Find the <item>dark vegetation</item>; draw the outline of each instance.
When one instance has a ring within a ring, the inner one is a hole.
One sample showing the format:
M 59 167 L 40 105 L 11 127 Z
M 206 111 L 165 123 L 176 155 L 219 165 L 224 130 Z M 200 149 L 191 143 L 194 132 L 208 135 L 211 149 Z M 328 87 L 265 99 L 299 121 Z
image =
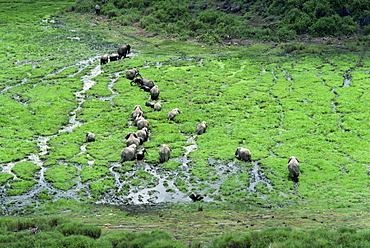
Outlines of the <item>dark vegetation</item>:
M 109 19 L 122 25 L 137 25 L 149 32 L 177 37 L 181 40 L 192 38 L 205 42 L 214 43 L 234 39 L 251 39 L 261 41 L 275 41 L 294 40 L 300 35 L 308 35 L 313 37 L 324 36 L 335 36 L 368 35 L 370 31 L 370 0 L 359 1 L 343 0 L 339 1 L 301 0 L 228 0 L 223 1 L 187 0 L 163 0 L 159 1 L 149 0 L 111 0 L 103 4 L 99 1 L 87 0 L 79 0 L 73 10 L 82 13 L 88 13 L 93 11 L 95 4 L 101 4 L 101 15 L 107 15 Z
M 122 231 L 114 233 L 106 233 L 102 236 L 102 229 L 96 226 L 69 221 L 59 217 L 54 217 L 50 218 L 19 218 L 15 219 L 9 218 L 0 218 L 0 247 L 5 248 L 47 247 L 51 248 L 70 247 L 89 248 L 166 248 L 197 248 L 204 247 L 201 241 L 194 241 L 187 243 L 183 241 L 176 240 L 166 233 L 158 230 L 147 232 L 141 232 L 137 233 L 128 231 Z M 366 231 L 360 231 L 356 229 L 347 227 L 341 227 L 334 231 L 322 228 L 307 232 L 295 230 L 289 227 L 283 227 L 279 228 L 267 228 L 261 231 L 240 232 L 228 233 L 212 240 L 206 247 L 211 248 L 237 248 L 260 247 L 273 247 L 277 248 L 296 247 L 308 248 L 317 247 L 368 247 L 370 240 L 370 233 Z

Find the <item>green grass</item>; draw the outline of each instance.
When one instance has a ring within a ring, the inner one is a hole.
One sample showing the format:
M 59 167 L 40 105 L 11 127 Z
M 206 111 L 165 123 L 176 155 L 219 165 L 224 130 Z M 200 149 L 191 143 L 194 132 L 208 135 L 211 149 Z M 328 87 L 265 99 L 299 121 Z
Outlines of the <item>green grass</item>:
M 181 203 L 168 206 L 169 216 L 164 209 L 165 221 L 156 214 L 148 216 L 137 214 L 138 220 L 130 219 L 124 210 L 114 224 L 129 221 L 142 225 L 150 223 L 170 223 L 160 228 L 184 241 L 197 239 L 197 233 L 209 242 L 205 235 L 218 236 L 225 230 L 216 223 L 247 218 L 250 210 L 281 216 L 282 220 L 261 221 L 258 217 L 249 221 L 263 223 L 258 228 L 282 226 L 289 221 L 294 228 L 311 230 L 320 227 L 337 228 L 345 224 L 344 219 L 356 220 L 350 223 L 357 228 L 367 228 L 367 224 L 358 220 L 367 217 L 369 190 L 369 136 L 367 120 L 369 95 L 367 91 L 369 75 L 366 71 L 369 52 L 359 53 L 305 44 L 302 49 L 286 55 L 282 45 L 278 48 L 261 44 L 242 47 L 220 45 L 216 46 L 160 38 L 126 35 L 130 28 L 119 29 L 104 22 L 96 26 L 90 22 L 101 22 L 93 16 L 78 16 L 70 12 L 54 17 L 47 9 L 67 7 L 65 1 L 47 2 L 47 7 L 34 17 L 20 18 L 26 13 L 19 13 L 8 21 L 10 31 L 4 31 L 2 47 L 7 58 L 2 57 L 0 107 L 2 113 L 0 141 L 0 170 L 15 163 L 10 173 L 5 170 L 0 173 L 0 184 L 7 202 L 4 207 L 15 214 L 30 213 L 59 214 L 64 211 L 71 211 L 67 218 L 84 219 L 86 205 L 112 196 L 118 201 L 129 203 L 128 195 L 146 188 L 154 200 L 158 192 L 153 189 L 163 179 L 167 197 L 182 195 Z M 150 126 L 150 140 L 144 144 L 148 151 L 144 162 L 130 161 L 119 164 L 121 150 L 125 147 L 124 135 L 138 129 L 131 125 L 131 112 L 135 105 L 141 105 Z M 159 86 L 162 109 L 159 113 L 144 105 L 150 95 L 129 83 L 125 76 L 125 70 L 138 67 L 142 76 L 152 79 Z M 128 42 L 132 44 L 133 52 L 129 58 L 104 65 L 101 73 L 95 76 L 90 74 L 99 67 L 98 59 L 101 54 L 115 52 L 116 46 Z M 293 155 L 299 158 L 302 172 L 298 186 L 288 180 L 287 161 Z M 325 215 L 327 225 L 313 224 L 300 217 L 317 215 L 317 211 L 328 211 L 340 219 Z M 236 160 L 234 153 L 239 145 L 251 149 L 253 163 L 247 163 Z M 252 190 L 248 190 L 253 176 L 250 171 L 255 164 L 270 184 L 259 182 Z M 204 195 L 211 202 L 202 203 L 203 212 L 186 197 L 192 192 Z M 170 161 L 160 164 L 158 151 L 161 144 L 167 144 L 172 148 Z M 36 193 L 28 207 L 20 208 L 11 197 L 16 196 L 27 198 L 32 188 Z M 70 191 L 80 198 L 81 203 L 77 204 L 54 198 L 57 194 Z M 91 215 L 89 220 L 100 227 L 110 220 L 108 214 L 96 220 L 93 210 L 86 210 Z M 83 93 L 81 99 L 74 94 L 83 90 L 83 76 L 89 76 L 95 84 Z M 196 126 L 200 121 L 207 121 L 207 132 L 199 136 L 195 136 Z M 49 189 L 37 191 L 41 167 Z M 167 112 L 178 107 L 182 112 L 172 121 L 167 120 Z M 79 125 L 66 131 L 74 111 Z M 351 71 L 350 87 L 342 87 L 346 71 Z M 95 132 L 96 142 L 86 143 L 86 132 Z M 40 144 L 43 137 L 48 138 L 46 152 L 41 154 Z M 183 166 L 184 153 L 187 152 L 188 165 Z M 0 18 L 14 13 L 10 11 L 0 13 Z M 39 16 L 57 22 L 41 22 Z M 175 229 L 177 216 L 183 224 Z M 97 211 L 103 211 L 101 206 L 89 206 Z M 204 230 L 190 227 L 194 225 L 204 225 Z M 78 185 L 85 186 L 78 192 L 73 192 Z M 96 58 L 91 62 L 77 64 L 90 58 Z M 294 211 L 294 219 L 289 219 L 289 211 Z M 276 245 L 283 246 L 285 241 L 279 240 Z M 186 150 L 190 145 L 197 145 L 190 151 Z M 225 231 L 235 231 L 230 225 Z M 211 215 L 213 223 L 206 219 Z M 246 226 L 237 226 L 242 231 Z M 235 217 L 228 217 L 228 211 Z M 326 53 L 312 52 L 319 50 Z

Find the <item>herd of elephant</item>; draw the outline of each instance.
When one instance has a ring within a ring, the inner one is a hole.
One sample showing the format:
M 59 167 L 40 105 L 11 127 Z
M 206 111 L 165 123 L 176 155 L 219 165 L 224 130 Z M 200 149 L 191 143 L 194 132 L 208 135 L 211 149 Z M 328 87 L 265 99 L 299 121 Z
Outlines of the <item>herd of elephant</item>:
M 121 151 L 121 162 L 136 160 L 142 160 L 147 150 L 143 147 L 138 150 L 138 147 L 148 140 L 149 132 L 149 122 L 144 118 L 144 114 L 141 106 L 137 104 L 131 114 L 133 123 L 138 127 L 138 131 L 129 133 L 125 137 L 127 147 Z M 130 83 L 131 86 L 136 85 L 145 91 L 150 93 L 150 100 L 157 100 L 160 92 L 158 87 L 153 80 L 142 77 L 137 69 L 133 68 L 126 71 L 126 78 L 132 81 Z M 131 46 L 129 44 L 118 47 L 117 54 L 106 55 L 101 56 L 100 63 L 102 66 L 110 61 L 115 61 L 122 58 L 126 58 L 127 54 L 130 53 Z M 292 155 L 288 161 L 289 179 L 298 184 L 298 179 L 300 172 L 298 159 Z M 238 147 L 235 152 L 237 159 L 248 162 L 252 162 L 251 153 L 249 149 L 242 147 Z M 159 160 L 161 164 L 168 161 L 170 157 L 171 149 L 168 145 L 162 144 L 158 152 L 159 154 Z M 207 125 L 206 121 L 203 121 L 196 126 L 196 134 L 201 135 L 206 131 Z M 154 102 L 146 102 L 145 105 L 152 108 L 156 111 L 160 111 L 162 107 L 160 102 L 152 103 Z M 180 109 L 176 108 L 167 113 L 168 120 L 174 120 L 175 116 L 181 113 Z M 95 137 L 90 131 L 87 135 L 87 141 L 95 141 Z

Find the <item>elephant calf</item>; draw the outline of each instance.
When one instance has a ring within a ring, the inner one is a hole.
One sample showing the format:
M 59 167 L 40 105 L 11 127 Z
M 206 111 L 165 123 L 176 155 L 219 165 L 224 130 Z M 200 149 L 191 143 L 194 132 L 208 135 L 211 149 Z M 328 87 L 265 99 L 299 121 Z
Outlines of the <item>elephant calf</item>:
M 109 57 L 110 61 L 112 62 L 113 61 L 117 61 L 119 59 L 119 55 L 117 54 L 111 54 Z
M 91 132 L 87 132 L 86 134 L 87 140 L 87 142 L 94 142 L 95 140 L 95 134 Z
M 207 124 L 206 126 L 206 121 L 202 121 L 201 123 L 197 125 L 196 130 L 197 134 L 200 135 L 206 132 Z
M 241 147 L 238 147 L 236 150 L 235 155 L 237 155 L 237 159 L 244 161 L 251 162 L 252 162 L 251 155 L 251 153 L 249 149 Z
M 131 84 L 131 86 L 134 84 L 138 85 L 141 88 L 145 90 L 145 89 L 149 89 L 150 92 L 150 89 L 154 87 L 155 85 L 153 80 L 141 77 L 136 77 L 138 78 L 133 79 L 130 84 Z
M 121 152 L 121 158 L 120 163 L 122 163 L 126 161 L 131 161 L 135 159 L 135 155 L 137 146 L 134 144 L 133 144 L 128 147 L 124 148 Z
M 154 103 L 150 102 L 146 102 L 146 106 L 148 106 L 152 108 L 157 111 L 160 111 L 161 110 L 161 106 L 160 102 Z
M 137 160 L 143 160 L 145 155 L 146 152 L 147 154 L 146 148 L 142 147 L 137 153 L 136 156 Z
M 100 65 L 104 65 L 104 64 L 108 63 L 109 59 L 108 55 L 106 54 L 104 55 L 102 55 L 100 59 Z
M 297 158 L 293 156 L 291 156 L 288 161 L 289 178 L 293 181 L 293 182 L 298 183 L 298 178 L 300 173 L 299 162 Z
M 136 124 L 138 129 L 140 130 L 144 128 L 150 129 L 149 128 L 149 122 L 142 117 L 140 117 L 139 119 L 138 117 Z
M 150 96 L 152 100 L 157 100 L 160 92 L 158 86 L 156 85 L 154 86 L 150 89 Z
M 163 163 L 168 161 L 170 157 L 171 149 L 168 145 L 162 144 L 161 149 L 160 147 L 158 154 L 159 152 L 160 159 L 160 163 Z
M 137 133 L 131 132 L 129 133 L 125 136 L 126 141 L 126 145 L 129 146 L 133 144 L 135 144 L 137 148 L 140 145 L 141 141 L 136 134 Z
M 174 109 L 169 112 L 168 113 L 168 120 L 173 120 L 174 117 L 178 114 L 183 113 L 177 108 Z
M 132 118 L 133 120 L 137 120 L 138 118 L 143 117 L 143 113 L 142 109 L 140 105 L 136 105 L 134 108 L 134 109 L 131 113 Z
M 146 127 L 145 127 L 141 129 L 136 132 L 136 136 L 140 139 L 141 142 L 139 143 L 142 144 L 148 140 L 149 132 L 148 128 Z
M 134 68 L 132 69 L 130 69 L 126 71 L 126 78 L 130 80 L 134 80 L 134 78 L 138 77 L 136 76 L 141 76 L 138 70 Z

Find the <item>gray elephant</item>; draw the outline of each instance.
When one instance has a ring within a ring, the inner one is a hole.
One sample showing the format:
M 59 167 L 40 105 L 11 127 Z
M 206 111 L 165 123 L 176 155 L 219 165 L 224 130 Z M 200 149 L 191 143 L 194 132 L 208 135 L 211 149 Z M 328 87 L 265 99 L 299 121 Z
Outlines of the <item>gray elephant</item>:
M 117 61 L 119 59 L 119 55 L 117 54 L 111 54 L 109 57 L 110 61 L 112 62 L 113 61 Z
M 151 88 L 155 86 L 154 82 L 153 80 L 141 77 L 136 77 L 138 78 L 133 79 L 130 84 L 131 84 L 131 86 L 134 84 L 138 85 L 140 88 L 145 90 L 146 88 L 150 90 Z
M 177 108 L 174 109 L 169 112 L 168 113 L 167 118 L 168 116 L 168 120 L 173 120 L 174 117 L 178 114 L 183 113 Z
M 138 129 L 140 130 L 144 128 L 145 128 L 149 129 L 149 123 L 145 118 L 141 117 L 139 119 L 138 117 L 136 124 Z
M 120 163 L 122 163 L 126 161 L 131 161 L 135 159 L 136 150 L 137 146 L 134 144 L 133 144 L 128 147 L 124 148 L 121 152 L 121 158 Z
M 205 198 L 199 194 L 195 194 L 193 193 L 189 195 L 189 198 L 191 198 L 193 202 L 201 201 L 201 200 Z
M 150 102 L 146 102 L 146 106 L 148 106 L 152 108 L 157 111 L 160 111 L 161 110 L 161 106 L 160 102 L 154 103 Z
M 238 147 L 236 150 L 235 155 L 237 155 L 237 159 L 244 161 L 251 162 L 252 162 L 251 155 L 251 153 L 249 149 L 241 147 Z
M 95 11 L 97 15 L 100 15 L 100 11 L 101 7 L 98 5 L 95 6 Z
M 141 142 L 139 137 L 133 132 L 128 133 L 125 137 L 126 141 L 126 145 L 127 147 L 133 144 L 135 144 L 137 148 L 139 146 Z
M 156 85 L 154 86 L 150 89 L 150 94 L 151 100 L 157 100 L 160 92 L 158 86 Z
M 141 141 L 140 144 L 144 144 L 142 143 L 145 142 L 148 140 L 149 132 L 148 128 L 146 127 L 145 127 L 141 129 L 136 132 L 136 135 L 140 140 Z
M 163 163 L 168 161 L 170 157 L 171 149 L 168 145 L 162 144 L 162 145 L 159 150 L 160 163 Z
M 106 53 L 105 55 L 102 55 L 100 59 L 100 65 L 103 65 L 109 62 L 109 57 Z
M 127 45 L 123 45 L 118 48 L 117 52 L 119 56 L 118 58 L 120 59 L 123 58 L 121 57 L 126 58 L 126 56 L 129 52 L 130 53 L 131 46 L 128 43 Z
M 133 79 L 139 76 L 141 76 L 139 72 L 136 68 L 132 68 L 134 69 L 130 69 L 126 71 L 126 78 L 130 80 L 134 80 Z
M 137 120 L 138 118 L 143 117 L 143 113 L 142 109 L 140 105 L 136 105 L 134 108 L 134 109 L 131 113 L 132 118 L 133 120 Z
M 142 147 L 139 151 L 138 150 L 136 156 L 137 160 L 143 160 L 146 152 L 147 155 L 147 153 L 146 148 Z
M 87 142 L 94 142 L 95 140 L 95 134 L 91 132 L 87 132 L 86 134 Z
M 293 182 L 298 183 L 298 178 L 300 174 L 299 162 L 297 158 L 293 156 L 291 156 L 288 161 L 289 179 L 291 179 Z
M 206 126 L 206 121 L 202 121 L 201 123 L 197 125 L 196 130 L 197 135 L 200 135 L 206 132 L 207 124 Z

